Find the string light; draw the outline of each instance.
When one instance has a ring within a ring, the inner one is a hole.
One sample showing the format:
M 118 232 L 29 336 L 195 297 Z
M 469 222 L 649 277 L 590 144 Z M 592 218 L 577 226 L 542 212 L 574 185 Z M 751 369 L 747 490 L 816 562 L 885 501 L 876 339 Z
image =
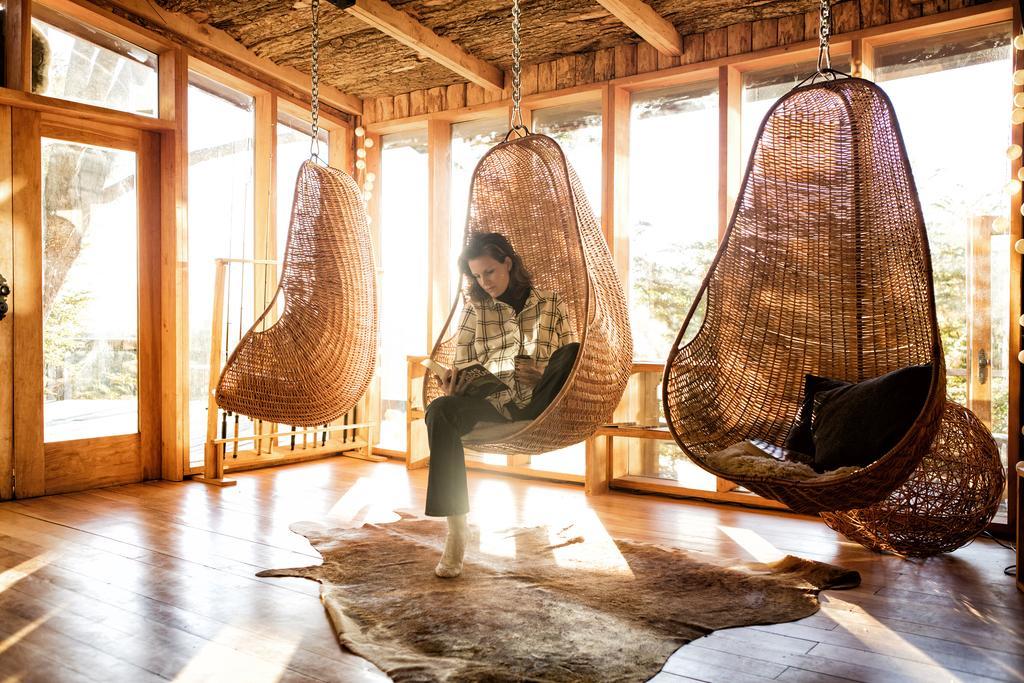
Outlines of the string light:
M 355 163 L 355 167 L 360 170 L 362 170 L 366 168 L 366 162 L 362 159 L 357 159 Z
M 1004 234 L 1008 231 L 1009 225 L 1009 220 L 1004 216 L 998 216 L 993 222 L 992 227 L 994 234 Z
M 376 177 L 375 173 L 373 172 L 368 172 L 366 175 L 366 180 L 371 183 L 375 181 Z
M 1021 157 L 1023 151 L 1021 146 L 1016 144 L 1011 144 L 1006 151 L 1006 155 L 1009 160 L 1015 160 Z
M 1016 194 L 1021 191 L 1022 185 L 1022 181 L 1015 179 L 1011 179 L 1013 180 L 1008 181 L 1004 187 L 1005 193 L 1012 196 Z
M 365 129 L 361 126 L 357 126 L 354 132 L 357 137 L 363 137 L 365 134 Z
M 1011 115 L 1011 120 L 1015 126 L 1024 123 L 1024 108 L 1014 108 Z
M 356 152 L 357 157 L 361 159 L 366 157 L 366 150 L 362 148 L 358 148 Z
M 373 147 L 375 143 L 374 143 L 373 139 L 369 138 L 366 138 L 364 144 L 366 148 L 371 148 Z

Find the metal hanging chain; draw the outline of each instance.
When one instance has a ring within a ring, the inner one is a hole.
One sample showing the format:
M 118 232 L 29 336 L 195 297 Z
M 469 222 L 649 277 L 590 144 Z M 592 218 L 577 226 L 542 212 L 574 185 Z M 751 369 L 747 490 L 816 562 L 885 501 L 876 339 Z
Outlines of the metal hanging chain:
M 319 160 L 318 111 L 319 107 L 318 94 L 319 66 L 319 0 L 312 0 L 311 6 L 312 14 L 312 33 L 311 96 L 311 130 L 310 159 Z
M 513 48 L 512 55 L 513 59 L 512 74 L 512 107 L 510 123 L 511 127 L 510 133 L 514 131 L 520 131 L 528 135 L 528 130 L 524 124 L 520 105 L 521 99 L 521 12 L 519 0 L 513 0 L 512 15 L 512 36 Z
M 830 12 L 830 0 L 820 0 L 819 52 L 817 62 L 817 73 L 823 75 L 827 72 L 831 71 L 831 66 L 829 45 L 831 13 Z

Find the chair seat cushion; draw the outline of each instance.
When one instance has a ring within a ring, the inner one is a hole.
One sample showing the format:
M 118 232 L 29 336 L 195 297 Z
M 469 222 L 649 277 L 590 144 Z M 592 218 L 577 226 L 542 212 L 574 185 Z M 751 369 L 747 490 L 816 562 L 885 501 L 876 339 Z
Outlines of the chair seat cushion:
M 759 440 L 737 442 L 727 448 L 710 454 L 707 458 L 707 463 L 717 471 L 727 476 L 768 480 L 806 481 L 812 479 L 822 481 L 845 476 L 861 469 L 856 467 L 846 467 L 823 473 L 818 473 L 809 465 L 799 461 L 794 453 Z

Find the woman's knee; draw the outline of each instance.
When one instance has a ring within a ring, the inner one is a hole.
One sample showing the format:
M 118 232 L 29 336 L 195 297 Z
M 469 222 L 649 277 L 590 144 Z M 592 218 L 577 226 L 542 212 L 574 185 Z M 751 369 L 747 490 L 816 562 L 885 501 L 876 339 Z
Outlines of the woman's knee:
M 428 426 L 440 420 L 450 420 L 454 415 L 458 401 L 458 398 L 454 396 L 442 396 L 435 399 L 428 405 L 425 416 L 425 421 Z

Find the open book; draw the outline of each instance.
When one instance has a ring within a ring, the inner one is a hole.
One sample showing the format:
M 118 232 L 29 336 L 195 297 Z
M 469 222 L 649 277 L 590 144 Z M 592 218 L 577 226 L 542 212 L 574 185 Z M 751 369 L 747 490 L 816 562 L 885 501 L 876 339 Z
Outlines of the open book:
M 477 398 L 484 398 L 498 392 L 510 389 L 506 384 L 480 364 L 476 363 L 458 370 L 459 379 L 464 387 L 461 395 Z M 448 367 L 431 359 L 426 359 L 420 363 L 442 380 L 446 378 L 450 370 Z

